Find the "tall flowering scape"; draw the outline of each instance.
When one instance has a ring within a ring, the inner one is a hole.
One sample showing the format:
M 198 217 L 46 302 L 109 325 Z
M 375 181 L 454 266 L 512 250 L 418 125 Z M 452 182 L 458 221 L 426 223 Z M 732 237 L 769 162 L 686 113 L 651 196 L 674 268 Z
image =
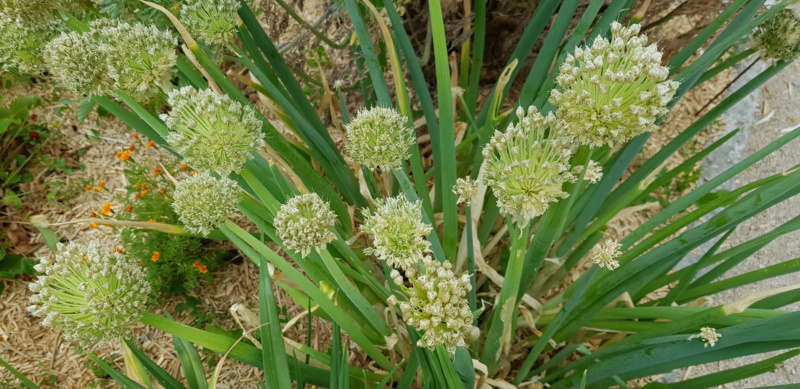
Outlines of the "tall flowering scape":
M 356 117 L 346 125 L 347 141 L 345 148 L 354 161 L 371 169 L 378 168 L 388 170 L 401 167 L 403 162 L 409 157 L 408 149 L 415 144 L 414 130 L 407 125 L 407 119 L 398 112 L 391 108 L 375 107 L 370 109 L 360 111 Z
M 469 276 L 465 273 L 458 275 L 454 273 L 450 262 L 441 263 L 428 257 L 423 258 L 424 272 L 419 277 L 409 276 L 410 288 L 403 286 L 403 281 L 398 271 L 393 272 L 394 281 L 407 296 L 408 300 L 399 303 L 403 319 L 407 324 L 425 332 L 416 344 L 420 347 L 425 347 L 432 350 L 436 347 L 442 345 L 452 354 L 456 352 L 456 347 L 463 347 L 467 345 L 465 340 L 471 331 L 473 318 L 466 296 L 471 289 Z M 389 304 L 397 303 L 396 296 L 390 296 Z
M 209 89 L 199 90 L 189 86 L 171 91 L 168 96 L 168 103 L 172 109 L 168 114 L 162 114 L 161 118 L 172 131 L 167 137 L 167 142 L 184 157 L 187 164 L 197 169 L 214 171 L 222 175 L 227 175 L 233 172 L 240 172 L 247 161 L 253 158 L 252 153 L 265 145 L 261 131 L 261 123 L 252 107 L 243 105 L 226 95 L 221 95 Z
M 561 124 L 551 113 L 546 117 L 540 114 L 536 108 L 531 105 L 526 113 L 520 106 L 517 110 L 518 123 L 510 125 L 505 132 L 496 131 L 489 143 L 483 148 L 485 174 L 484 183 L 492 189 L 501 212 L 512 216 L 516 223 L 526 225 L 531 219 L 544 213 L 551 203 L 568 196 L 562 189 L 563 183 L 575 181 L 569 162 L 572 152 L 571 139 L 561 136 Z
M 91 347 L 105 342 L 113 338 L 125 336 L 129 331 L 130 327 L 138 322 L 146 309 L 146 303 L 151 287 L 147 281 L 145 271 L 138 265 L 116 252 L 109 252 L 101 247 L 98 241 L 93 241 L 85 246 L 72 243 L 65 245 L 59 243 L 54 259 L 42 258 L 35 269 L 42 274 L 28 286 L 35 294 L 29 299 L 32 304 L 27 310 L 35 316 L 43 318 L 43 325 L 62 330 L 65 340 L 76 343 L 83 347 Z
M 365 249 L 365 253 L 374 255 L 391 266 L 395 266 L 405 271 L 415 272 L 419 263 L 424 259 L 429 251 L 430 243 L 424 238 L 432 232 L 432 227 L 422 221 L 422 201 L 410 202 L 403 196 L 380 200 L 374 213 L 368 210 L 364 211 L 365 220 L 361 229 L 372 236 L 374 248 Z
M 156 96 L 161 90 L 170 88 L 171 80 L 175 73 L 174 65 L 177 59 L 174 49 L 178 42 L 171 33 L 138 23 L 132 24 L 115 20 L 101 19 L 90 23 L 90 31 L 81 33 L 72 31 L 64 33 L 50 42 L 44 50 L 44 59 L 48 68 L 64 86 L 78 93 L 89 93 L 114 97 L 114 90 L 120 90 L 131 95 L 138 101 L 146 101 Z
M 283 244 L 286 248 L 300 252 L 303 256 L 307 256 L 310 252 L 316 249 L 320 250 L 324 249 L 326 245 L 337 238 L 331 230 L 336 225 L 336 216 L 329 204 L 315 193 L 294 196 L 282 205 L 274 220 L 274 227 Z
M 205 236 L 236 214 L 237 206 L 241 196 L 236 182 L 226 177 L 216 178 L 208 173 L 201 173 L 180 181 L 176 184 L 174 193 L 173 208 L 187 231 Z
M 611 26 L 611 40 L 598 36 L 590 47 L 577 47 L 573 54 L 568 54 L 565 61 L 560 67 L 556 82 L 560 89 L 555 89 L 551 92 L 550 103 L 558 107 L 556 115 L 566 123 L 565 129 L 581 144 L 596 146 L 624 143 L 636 136 L 656 129 L 655 119 L 668 113 L 666 106 L 671 100 L 679 84 L 667 79 L 670 70 L 661 64 L 661 55 L 655 44 L 647 45 L 647 36 L 639 35 L 640 27 L 637 23 L 626 28 L 614 21 Z

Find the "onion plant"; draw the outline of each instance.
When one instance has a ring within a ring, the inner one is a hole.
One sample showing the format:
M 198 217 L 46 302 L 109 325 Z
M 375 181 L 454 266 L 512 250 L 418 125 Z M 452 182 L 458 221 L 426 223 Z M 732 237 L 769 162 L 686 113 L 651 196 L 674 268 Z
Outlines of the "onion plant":
M 776 238 L 800 228 L 797 217 L 751 241 L 723 249 L 725 240 L 741 223 L 800 192 L 800 169 L 783 171 L 728 192 L 718 187 L 800 135 L 797 128 L 671 203 L 618 242 L 604 236 L 609 221 L 687 171 L 733 136 L 729 134 L 670 169 L 664 162 L 732 106 L 793 61 L 797 47 L 769 48 L 782 56 L 694 122 L 636 169 L 630 166 L 673 105 L 697 85 L 746 58 L 738 54 L 739 43 L 766 22 L 781 28 L 758 35 L 796 38 L 797 28 L 772 22 L 790 2 L 764 8 L 764 0 L 734 0 L 674 56 L 665 59 L 629 13 L 635 0 L 590 0 L 578 15 L 579 0 L 541 1 L 486 101 L 477 102 L 486 44 L 487 1 L 474 0 L 470 39 L 456 47 L 462 57 L 451 57 L 439 0 L 428 1 L 435 73 L 433 86 L 425 77 L 417 53 L 392 2 L 376 3 L 342 0 L 355 32 L 350 47 L 366 70 L 353 91 L 332 88 L 342 103 L 345 93 L 358 95 L 359 112 L 341 106 L 347 139 L 341 148 L 275 45 L 245 1 L 224 21 L 232 2 L 223 0 L 216 15 L 197 5 L 177 16 L 165 9 L 184 45 L 177 56 L 162 55 L 169 33 L 153 33 L 122 54 L 107 37 L 145 29 L 103 21 L 86 24 L 69 17 L 71 29 L 44 51 L 52 69 L 61 80 L 80 80 L 99 105 L 204 173 L 179 183 L 174 205 L 187 231 L 206 235 L 217 229 L 259 267 L 258 322 L 254 323 L 256 344 L 190 327 L 153 313 L 142 313 L 140 321 L 174 335 L 186 381 L 172 377 L 128 342 L 132 362 L 166 388 L 207 388 L 225 379 L 215 375 L 207 382 L 191 343 L 264 370 L 264 387 L 397 388 L 527 387 L 586 388 L 626 387 L 629 381 L 703 363 L 780 350 L 783 354 L 735 369 L 654 387 L 683 388 L 712 387 L 760 373 L 800 352 L 799 313 L 779 309 L 800 300 L 796 285 L 747 296 L 720 306 L 703 299 L 717 292 L 800 270 L 797 259 L 720 281 L 729 270 Z M 312 314 L 330 322 L 335 332 L 330 350 L 315 350 L 283 337 L 273 292 L 282 288 Z M 69 74 L 69 52 L 93 51 L 99 64 L 119 71 Z M 277 107 L 270 119 L 254 107 L 240 87 L 243 82 Z M 431 166 L 423 162 L 414 123 L 422 123 L 433 153 Z M 217 67 L 219 50 L 252 78 L 240 78 Z M 680 259 L 710 241 L 714 244 L 694 265 L 679 267 Z M 58 311 L 60 302 L 38 297 L 36 312 Z M 138 388 L 140 384 L 98 361 L 125 387 Z M 66 39 L 97 41 L 93 48 L 55 46 Z M 520 70 L 541 36 L 543 42 L 527 75 Z M 193 15 L 214 18 L 208 34 L 201 24 L 185 21 Z M 251 222 L 246 229 L 230 219 L 235 206 Z M 370 363 L 350 367 L 347 353 L 362 353 Z M 166 114 L 153 108 L 152 88 L 159 88 Z M 152 77 L 147 87 L 128 80 L 138 74 Z M 65 292 L 49 280 L 35 289 Z M 173 63 L 178 75 L 169 83 L 163 77 Z M 508 95 L 511 84 L 523 86 L 513 101 Z M 278 132 L 275 120 L 292 131 L 292 138 Z M 378 32 L 384 45 L 376 47 L 369 31 Z

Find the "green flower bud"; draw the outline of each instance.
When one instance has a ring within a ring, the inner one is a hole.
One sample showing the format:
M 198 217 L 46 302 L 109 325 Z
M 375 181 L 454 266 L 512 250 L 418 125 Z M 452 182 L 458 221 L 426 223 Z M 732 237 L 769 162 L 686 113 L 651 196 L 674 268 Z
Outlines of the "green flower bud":
M 399 283 L 399 287 L 409 299 L 399 303 L 402 316 L 405 322 L 424 333 L 417 343 L 418 347 L 424 347 L 432 350 L 439 345 L 444 346 L 450 354 L 455 353 L 457 347 L 466 347 L 466 339 L 472 331 L 473 316 L 467 298 L 467 294 L 471 289 L 470 277 L 465 273 L 458 275 L 454 273 L 450 262 L 441 263 L 426 256 L 423 260 L 424 268 L 424 274 L 416 277 L 410 275 L 409 280 L 412 287 L 408 288 Z M 396 297 L 390 296 L 389 303 L 396 302 Z
M 176 183 L 174 195 L 173 208 L 187 231 L 205 236 L 223 224 L 237 212 L 237 205 L 241 198 L 239 189 L 236 182 L 226 177 L 217 178 L 207 173 L 201 173 Z
M 753 47 L 760 51 L 762 58 L 786 61 L 789 62 L 800 56 L 800 18 L 792 9 L 783 9 L 757 27 L 753 35 Z
M 414 130 L 407 126 L 407 119 L 394 109 L 378 107 L 360 111 L 356 117 L 346 126 L 347 137 L 348 141 L 344 147 L 354 161 L 371 169 L 379 167 L 385 170 L 389 170 L 401 167 L 404 161 L 409 158 L 408 149 L 415 144 Z
M 173 108 L 170 112 L 160 116 L 172 131 L 168 136 L 166 141 L 177 151 L 184 156 L 186 163 L 200 170 L 211 170 L 223 175 L 241 171 L 245 163 L 253 157 L 251 153 L 258 150 L 265 145 L 261 131 L 261 123 L 252 107 L 240 103 L 225 95 L 221 95 L 209 89 L 199 90 L 187 86 L 170 92 L 168 96 L 168 104 Z
M 576 48 L 573 54 L 568 55 L 555 81 L 562 90 L 555 89 L 551 92 L 550 103 L 558 107 L 556 115 L 566 123 L 566 131 L 581 143 L 593 146 L 610 145 L 626 142 L 636 136 L 656 129 L 655 119 L 668 113 L 667 105 L 671 100 L 679 84 L 668 80 L 669 69 L 661 65 L 661 54 L 654 43 L 645 47 L 647 36 L 637 35 L 641 27 L 637 24 L 625 27 L 615 21 L 611 27 L 611 40 L 598 36 L 590 47 Z
M 43 325 L 61 330 L 65 340 L 77 343 L 82 347 L 90 347 L 127 334 L 131 326 L 139 322 L 146 309 L 146 302 L 152 286 L 147 282 L 146 272 L 137 264 L 118 254 L 103 249 L 98 241 L 91 241 L 87 247 L 70 242 L 66 245 L 59 243 L 54 260 L 42 258 L 35 269 L 42 274 L 28 286 L 34 294 L 30 299 L 32 304 L 27 310 L 35 316 L 44 318 Z
M 322 250 L 331 242 L 337 238 L 331 230 L 336 225 L 336 216 L 328 203 L 315 193 L 294 196 L 282 205 L 274 220 L 274 226 L 278 235 L 283 242 L 283 246 L 289 249 L 297 251 L 306 256 L 315 249 Z
M 510 215 L 517 224 L 526 225 L 531 219 L 544 213 L 551 203 L 569 195 L 561 189 L 564 182 L 573 182 L 575 178 L 571 171 L 569 162 L 572 152 L 570 139 L 561 136 L 561 123 L 551 114 L 544 118 L 535 107 L 531 106 L 526 113 L 520 106 L 517 110 L 518 123 L 509 126 L 505 133 L 497 131 L 483 150 L 485 175 L 484 184 L 491 187 L 502 213 Z M 545 136 L 549 127 L 551 135 Z
M 414 271 L 419 263 L 430 250 L 430 243 L 424 238 L 432 231 L 432 227 L 422 221 L 422 201 L 410 202 L 403 196 L 378 201 L 374 214 L 368 210 L 364 210 L 365 219 L 362 230 L 372 236 L 374 248 L 364 250 L 368 254 L 373 254 L 391 266 L 396 266 L 406 271 Z
M 238 0 L 188 0 L 181 5 L 180 12 L 180 20 L 193 36 L 203 40 L 210 44 L 221 46 L 231 41 L 236 36 L 237 24 L 237 12 L 241 5 Z

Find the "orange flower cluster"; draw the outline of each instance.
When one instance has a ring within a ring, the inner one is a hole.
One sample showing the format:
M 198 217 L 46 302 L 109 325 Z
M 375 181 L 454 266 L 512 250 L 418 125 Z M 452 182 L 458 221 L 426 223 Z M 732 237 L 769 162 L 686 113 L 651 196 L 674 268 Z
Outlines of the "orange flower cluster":
M 86 190 L 84 191 L 89 191 L 93 189 L 99 190 L 103 190 L 105 186 L 106 181 L 101 179 L 96 187 L 91 184 L 86 184 L 84 188 Z
M 133 208 L 132 205 L 127 205 L 124 211 L 125 212 L 127 213 L 132 212 Z
M 208 271 L 207 267 L 200 262 L 201 261 L 197 261 L 192 265 L 196 268 L 197 268 L 200 273 L 207 273 Z
M 113 204 L 114 203 L 109 202 L 104 204 L 101 210 L 102 213 L 106 215 L 110 215 L 113 212 L 111 208 Z
M 157 175 L 161 175 L 163 172 L 164 171 L 160 168 L 155 168 L 154 170 L 154 174 Z
M 124 161 L 130 159 L 131 153 L 131 151 L 130 150 L 126 150 L 124 151 L 116 154 L 116 155 L 120 160 Z
M 159 260 L 160 258 L 160 253 L 157 251 L 155 251 L 151 257 L 151 261 L 155 262 Z

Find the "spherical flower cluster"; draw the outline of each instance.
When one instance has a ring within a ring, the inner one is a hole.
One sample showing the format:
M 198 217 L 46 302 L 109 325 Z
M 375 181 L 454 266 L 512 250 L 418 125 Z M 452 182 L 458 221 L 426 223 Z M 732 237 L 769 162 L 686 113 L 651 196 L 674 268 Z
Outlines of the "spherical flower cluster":
M 374 214 L 368 210 L 364 211 L 365 220 L 361 229 L 372 236 L 374 248 L 366 249 L 365 253 L 375 255 L 392 266 L 396 266 L 405 271 L 415 272 L 418 264 L 429 251 L 430 243 L 424 237 L 432 232 L 432 227 L 422 221 L 422 201 L 410 202 L 404 197 L 400 196 L 380 201 Z
M 415 144 L 414 130 L 407 125 L 407 119 L 394 109 L 378 107 L 360 111 L 346 127 L 348 141 L 345 145 L 345 149 L 349 153 L 353 160 L 371 169 L 378 167 L 387 170 L 401 167 L 403 162 L 409 158 L 408 149 Z
M 82 3 L 78 0 L 0 0 L 0 23 L 5 24 L 13 24 L 17 26 L 32 26 L 47 21 L 57 20 L 53 10 L 61 10 L 72 13 L 80 10 Z
M 173 207 L 187 231 L 205 236 L 221 225 L 236 213 L 237 206 L 240 199 L 240 193 L 236 182 L 226 177 L 217 178 L 207 173 L 200 173 L 177 183 L 175 189 Z
M 610 145 L 626 142 L 636 136 L 656 129 L 655 119 L 668 113 L 666 106 L 671 100 L 679 84 L 668 80 L 669 69 L 661 65 L 661 54 L 654 43 L 645 47 L 647 36 L 639 35 L 640 27 L 637 23 L 626 28 L 615 21 L 611 27 L 612 36 L 610 40 L 597 36 L 591 47 L 577 48 L 569 55 L 561 66 L 556 81 L 561 90 L 555 89 L 551 92 L 550 103 L 558 107 L 556 115 L 565 122 L 567 131 L 581 143 L 593 146 Z
M 44 50 L 44 58 L 48 67 L 64 86 L 78 93 L 89 93 L 112 96 L 114 90 L 121 90 L 131 95 L 138 101 L 145 101 L 155 96 L 163 89 L 167 89 L 175 72 L 174 65 L 177 59 L 174 48 L 178 41 L 169 33 L 152 26 L 105 20 L 101 20 L 90 23 L 90 31 L 82 33 L 74 32 L 67 32 L 52 40 Z
M 583 179 L 590 182 L 590 183 L 594 183 L 599 182 L 602 178 L 603 174 L 602 167 L 596 161 L 590 160 L 586 168 L 586 171 L 583 177 Z
M 457 178 L 456 184 L 453 188 L 453 192 L 458 196 L 457 204 L 465 203 L 468 204 L 474 199 L 478 196 L 478 182 L 472 181 L 470 177 L 465 178 Z
M 452 354 L 456 352 L 456 347 L 462 347 L 466 345 L 465 340 L 472 330 L 473 317 L 466 296 L 471 289 L 470 278 L 465 272 L 457 276 L 452 269 L 452 265 L 448 262 L 441 263 L 426 256 L 423 261 L 424 267 L 424 274 L 418 277 L 409 277 L 410 288 L 403 286 L 402 279 L 398 272 L 393 272 L 395 281 L 407 296 L 408 300 L 399 303 L 402 316 L 404 321 L 424 333 L 417 343 L 418 347 L 425 347 L 432 350 L 436 347 L 442 345 Z M 389 302 L 393 302 L 397 300 L 393 295 Z
M 185 158 L 185 163 L 201 170 L 215 171 L 223 176 L 234 172 L 240 172 L 247 161 L 253 158 L 252 153 L 265 145 L 261 131 L 262 124 L 252 107 L 240 103 L 225 95 L 219 94 L 210 89 L 199 90 L 188 86 L 169 92 L 168 103 L 172 109 L 168 114 L 159 116 L 173 132 L 168 135 L 167 142 Z
M 568 196 L 562 189 L 563 183 L 575 181 L 569 162 L 572 151 L 570 139 L 562 136 L 560 124 L 551 113 L 546 118 L 540 114 L 535 107 L 531 106 L 526 113 L 520 106 L 517 110 L 518 123 L 509 126 L 505 133 L 497 131 L 483 150 L 485 173 L 484 184 L 492 188 L 501 212 L 510 215 L 517 224 L 526 225 L 531 219 L 544 213 L 551 203 Z M 548 127 L 551 133 L 547 137 Z
M 300 252 L 303 256 L 307 256 L 314 249 L 323 250 L 327 244 L 336 239 L 335 234 L 330 229 L 336 225 L 336 216 L 328 203 L 315 193 L 310 193 L 293 197 L 283 204 L 274 219 L 274 226 L 278 235 L 283 242 L 284 247 Z
M 138 322 L 146 310 L 146 302 L 151 290 L 145 272 L 140 266 L 117 253 L 104 250 L 96 240 L 84 246 L 73 243 L 59 245 L 54 259 L 42 258 L 35 269 L 42 274 L 28 286 L 34 294 L 30 299 L 32 304 L 27 310 L 35 316 L 44 318 L 43 325 L 61 330 L 66 341 L 78 343 L 82 347 L 90 347 L 127 334 L 131 326 Z
M 716 329 L 709 327 L 702 327 L 700 333 L 698 337 L 705 342 L 704 347 L 714 347 L 715 345 L 722 336 L 721 334 L 717 333 Z
M 4 71 L 17 71 L 22 74 L 37 75 L 42 73 L 45 69 L 45 62 L 43 56 L 43 50 L 47 42 L 60 35 L 65 28 L 64 23 L 59 21 L 42 21 L 35 23 L 22 25 L 0 22 L 0 63 Z
M 753 46 L 761 52 L 762 58 L 780 60 L 789 62 L 800 56 L 800 18 L 792 9 L 783 9 L 760 25 L 755 31 L 753 35 Z
M 605 267 L 609 270 L 613 270 L 619 267 L 619 263 L 616 259 L 623 253 L 619 250 L 622 246 L 617 242 L 609 239 L 603 244 L 599 244 L 593 247 L 590 252 L 590 259 L 601 268 Z
M 241 5 L 238 0 L 217 0 L 213 1 L 203 0 L 188 0 L 181 5 L 180 12 L 180 20 L 192 35 L 205 41 L 210 44 L 221 46 L 229 42 L 236 36 L 237 18 L 237 12 Z

